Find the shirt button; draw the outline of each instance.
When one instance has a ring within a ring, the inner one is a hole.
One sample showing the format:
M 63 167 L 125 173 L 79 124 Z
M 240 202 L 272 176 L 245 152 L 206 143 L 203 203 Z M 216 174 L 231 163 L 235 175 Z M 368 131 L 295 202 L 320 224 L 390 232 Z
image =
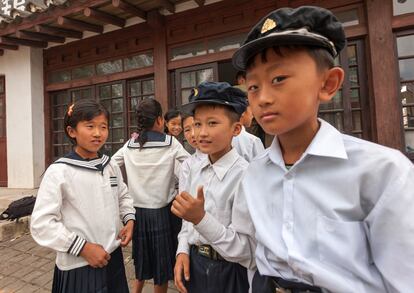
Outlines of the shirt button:
M 293 177 L 291 173 L 287 173 L 285 176 L 286 179 L 291 180 Z

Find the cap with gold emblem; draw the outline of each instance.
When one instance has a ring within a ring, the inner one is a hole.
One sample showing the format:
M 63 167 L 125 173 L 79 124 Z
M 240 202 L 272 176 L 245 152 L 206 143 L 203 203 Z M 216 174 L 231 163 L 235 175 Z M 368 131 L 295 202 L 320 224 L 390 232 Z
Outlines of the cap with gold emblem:
M 189 97 L 189 103 L 183 105 L 181 109 L 185 112 L 189 113 L 193 113 L 197 105 L 204 104 L 218 104 L 222 105 L 227 106 L 233 109 L 236 113 L 241 114 L 245 111 L 248 104 L 247 97 L 245 92 L 238 88 L 232 87 L 229 83 L 225 82 L 201 82 L 196 88 L 192 89 L 191 93 Z
M 310 6 L 302 6 L 297 8 L 281 8 L 272 12 L 258 22 L 248 34 L 244 44 L 237 50 L 233 56 L 233 65 L 238 70 L 245 70 L 248 60 L 264 49 L 275 46 L 292 45 L 300 45 L 321 47 L 327 49 L 335 58 L 344 47 L 346 43 L 345 34 L 342 25 L 336 17 L 328 10 L 320 7 Z

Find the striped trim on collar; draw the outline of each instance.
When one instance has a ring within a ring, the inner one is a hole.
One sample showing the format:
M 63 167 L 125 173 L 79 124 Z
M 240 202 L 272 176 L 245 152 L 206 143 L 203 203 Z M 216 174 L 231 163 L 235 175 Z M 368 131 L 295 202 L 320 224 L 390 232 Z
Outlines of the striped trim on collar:
M 165 135 L 165 138 L 162 140 L 151 140 L 151 137 L 149 137 L 149 139 L 144 145 L 142 148 L 154 148 L 170 146 L 172 143 L 172 136 L 168 135 Z M 130 148 L 140 148 L 140 143 L 138 142 L 134 139 L 130 139 L 128 142 L 127 147 Z
M 88 169 L 97 171 L 101 171 L 108 165 L 110 161 L 110 157 L 104 154 L 103 154 L 101 158 L 98 158 L 90 161 L 84 160 L 75 159 L 66 157 L 61 158 L 54 162 L 55 163 L 61 163 L 69 165 Z

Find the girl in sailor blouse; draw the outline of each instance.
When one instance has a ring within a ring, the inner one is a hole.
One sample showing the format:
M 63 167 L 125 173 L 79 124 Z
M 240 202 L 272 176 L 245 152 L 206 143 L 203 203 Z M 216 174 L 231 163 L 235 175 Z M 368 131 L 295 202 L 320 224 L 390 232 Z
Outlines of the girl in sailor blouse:
M 104 144 L 108 136 L 109 113 L 102 105 L 92 100 L 80 100 L 69 107 L 64 119 L 64 131 L 74 145 L 73 151 L 53 163 L 46 171 L 40 186 L 31 220 L 31 231 L 33 239 L 40 245 L 51 248 L 57 252 L 52 292 L 72 293 L 95 292 L 108 292 L 118 293 L 129 292 L 126 278 L 121 246 L 126 246 L 131 240 L 135 218 L 135 212 L 132 199 L 129 195 L 118 165 L 107 156 L 98 152 Z

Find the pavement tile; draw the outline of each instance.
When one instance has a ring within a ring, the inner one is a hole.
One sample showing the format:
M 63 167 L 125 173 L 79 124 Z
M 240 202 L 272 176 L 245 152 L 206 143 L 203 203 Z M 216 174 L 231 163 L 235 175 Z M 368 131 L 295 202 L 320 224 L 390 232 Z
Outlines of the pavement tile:
M 20 288 L 16 293 L 31 293 L 35 292 L 40 289 L 38 286 L 30 284 L 25 284 L 24 287 Z

